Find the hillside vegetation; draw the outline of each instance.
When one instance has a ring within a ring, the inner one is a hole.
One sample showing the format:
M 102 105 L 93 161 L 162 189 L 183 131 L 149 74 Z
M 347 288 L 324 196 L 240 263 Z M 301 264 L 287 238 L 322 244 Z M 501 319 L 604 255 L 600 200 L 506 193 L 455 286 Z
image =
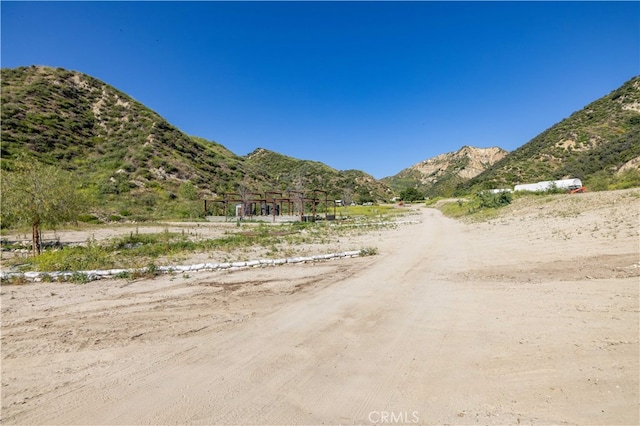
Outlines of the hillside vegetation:
M 392 198 L 393 194 L 390 188 L 364 172 L 356 170 L 338 171 L 320 162 L 296 159 L 262 148 L 258 148 L 246 157 L 246 164 L 266 175 L 277 190 L 298 189 L 321 189 L 328 190 L 331 199 L 345 199 L 358 202 L 372 202 L 378 200 L 387 200 Z
M 515 184 L 567 178 L 579 178 L 593 189 L 606 189 L 607 185 L 627 179 L 627 185 L 639 185 L 638 166 L 640 162 L 640 77 L 634 77 L 618 89 L 588 105 L 550 128 L 509 154 L 482 173 L 460 186 L 461 193 L 472 190 L 505 187 L 513 187 Z
M 240 157 L 218 143 L 185 134 L 149 108 L 102 81 L 78 72 L 57 68 L 32 66 L 2 70 L 2 110 L 2 170 L 11 172 L 15 158 L 32 158 L 72 173 L 91 205 L 92 214 L 102 217 L 126 216 L 151 217 L 186 216 L 191 217 L 200 213 L 199 198 L 214 197 L 224 192 L 234 192 L 241 185 L 253 191 L 284 189 L 295 181 L 308 190 L 323 186 L 339 199 L 345 189 L 367 199 L 384 199 L 389 192 L 388 188 L 362 172 L 339 172 L 319 163 L 290 159 L 286 162 L 272 162 L 275 155 Z
M 241 166 L 242 159 L 215 143 L 187 136 L 150 109 L 114 88 L 92 77 L 76 72 L 45 67 L 2 69 L 2 169 L 11 170 L 12 160 L 20 156 L 32 157 L 44 163 L 72 172 L 96 206 L 148 211 L 177 198 L 185 184 L 194 186 L 200 195 L 211 195 L 218 191 L 231 190 L 234 182 L 240 180 L 245 173 Z

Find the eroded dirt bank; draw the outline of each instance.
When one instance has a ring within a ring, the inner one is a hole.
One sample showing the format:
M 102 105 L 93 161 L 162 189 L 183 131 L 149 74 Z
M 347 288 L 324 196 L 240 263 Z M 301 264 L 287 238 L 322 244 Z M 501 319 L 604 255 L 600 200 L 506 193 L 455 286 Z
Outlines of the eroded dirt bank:
M 639 342 L 639 190 L 522 201 L 506 208 L 500 217 L 483 224 L 466 224 L 445 218 L 437 210 L 423 209 L 420 223 L 374 233 L 368 242 L 380 250 L 377 256 L 300 265 L 169 276 L 130 282 L 122 280 L 98 281 L 83 285 L 46 283 L 2 287 L 2 422 L 6 424 L 366 424 L 377 423 L 468 424 L 567 423 L 590 424 L 639 424 Z

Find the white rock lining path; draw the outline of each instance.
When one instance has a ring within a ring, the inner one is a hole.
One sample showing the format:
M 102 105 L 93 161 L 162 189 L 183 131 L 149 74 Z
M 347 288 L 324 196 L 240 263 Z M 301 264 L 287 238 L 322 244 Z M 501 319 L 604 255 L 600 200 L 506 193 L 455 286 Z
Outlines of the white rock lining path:
M 66 281 L 74 277 L 82 276 L 84 281 L 91 281 L 138 273 L 146 273 L 151 272 L 160 274 L 209 271 L 228 270 L 251 267 L 260 267 L 323 261 L 334 259 L 358 257 L 364 255 L 368 255 L 367 249 L 358 250 L 309 256 L 274 259 L 269 259 L 216 263 L 203 263 L 188 265 L 160 266 L 153 266 L 141 268 L 97 270 L 40 272 L 35 271 L 23 272 L 10 272 L 0 271 L 0 279 L 23 278 L 36 283 L 45 279 L 53 281 Z M 400 221 L 396 222 L 383 222 L 363 224 L 357 224 L 354 226 L 413 224 L 420 223 L 420 221 Z
M 322 261 L 334 259 L 359 257 L 367 254 L 366 249 L 300 257 L 273 259 L 262 259 L 258 260 L 215 263 L 203 263 L 188 265 L 163 266 L 126 269 L 88 270 L 81 271 L 25 272 L 0 272 L 0 279 L 6 279 L 22 277 L 33 282 L 41 281 L 46 278 L 55 281 L 61 280 L 65 281 L 78 276 L 83 276 L 89 281 L 116 277 L 120 275 L 151 272 L 164 274 L 171 273 L 198 272 L 204 271 L 231 270 L 250 267 L 261 267 Z

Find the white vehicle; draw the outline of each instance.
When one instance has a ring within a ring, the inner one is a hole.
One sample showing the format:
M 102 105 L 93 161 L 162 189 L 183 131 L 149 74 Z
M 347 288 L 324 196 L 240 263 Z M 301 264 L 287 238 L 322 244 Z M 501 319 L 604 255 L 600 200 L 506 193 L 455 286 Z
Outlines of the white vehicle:
M 551 190 L 556 189 L 565 189 L 572 192 L 579 189 L 583 187 L 581 180 L 576 178 L 577 179 L 567 179 L 552 181 L 542 181 L 537 183 L 516 185 L 514 188 L 514 191 L 521 191 L 542 192 Z

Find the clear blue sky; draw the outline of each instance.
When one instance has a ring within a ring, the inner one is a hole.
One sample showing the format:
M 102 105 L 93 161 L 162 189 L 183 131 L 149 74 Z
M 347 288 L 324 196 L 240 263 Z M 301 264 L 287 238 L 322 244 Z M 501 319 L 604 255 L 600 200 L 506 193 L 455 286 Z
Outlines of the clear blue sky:
M 482 147 L 499 146 L 511 151 L 589 103 L 609 93 L 640 72 L 640 2 L 13 2 L 1 1 L 1 66 L 49 65 L 84 72 L 106 82 L 153 109 L 185 133 L 216 141 L 242 156 L 261 146 L 293 157 L 321 161 L 337 169 L 361 169 L 381 179 L 425 159 L 469 145 Z

